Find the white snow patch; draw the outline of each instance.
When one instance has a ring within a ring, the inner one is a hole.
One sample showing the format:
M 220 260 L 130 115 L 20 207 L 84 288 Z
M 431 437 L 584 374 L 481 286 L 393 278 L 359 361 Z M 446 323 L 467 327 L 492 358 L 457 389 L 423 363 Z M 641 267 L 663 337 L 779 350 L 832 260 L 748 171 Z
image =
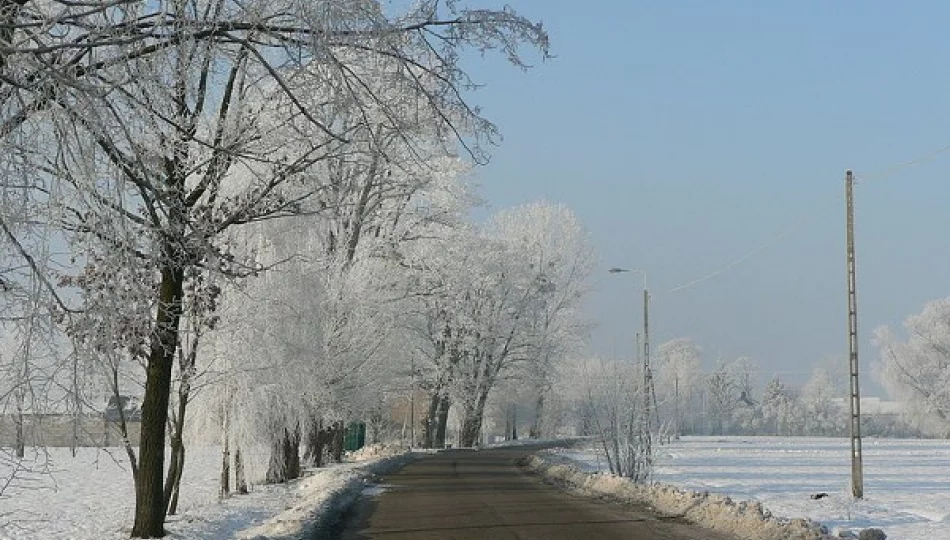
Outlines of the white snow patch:
M 563 462 L 553 455 L 543 453 L 528 457 L 524 464 L 530 469 L 540 474 L 546 479 L 568 487 L 587 495 L 646 505 L 661 514 L 682 517 L 703 527 L 734 535 L 742 539 L 757 540 L 779 538 L 787 540 L 814 540 L 826 538 L 826 531 L 818 524 L 805 519 L 780 519 L 773 516 L 758 502 L 736 502 L 727 496 L 683 490 L 665 484 L 638 485 L 625 478 L 597 472 L 584 472 L 573 464 Z
M 775 516 L 794 517 L 804 516 L 834 530 L 859 532 L 870 527 L 883 529 L 891 540 L 947 540 L 950 535 L 950 441 L 866 438 L 863 442 L 864 500 L 854 500 L 850 495 L 850 446 L 847 438 L 785 437 L 686 437 L 669 445 L 659 447 L 654 480 L 688 490 L 716 492 L 736 500 L 758 501 Z M 607 462 L 597 448 L 557 450 L 559 458 L 568 459 L 585 472 L 605 471 Z M 815 500 L 810 495 L 827 492 L 828 497 Z
M 286 484 L 253 486 L 250 494 L 233 496 L 222 501 L 218 499 L 220 448 L 196 447 L 188 449 L 178 516 L 169 516 L 166 526 L 170 538 L 191 539 L 235 539 L 297 537 L 328 519 L 358 495 L 374 475 L 385 473 L 423 454 L 398 453 L 399 449 L 370 449 L 355 457 L 362 460 L 306 471 L 305 477 Z M 9 486 L 0 496 L 0 540 L 47 540 L 53 538 L 76 540 L 124 540 L 129 537 L 134 510 L 134 487 L 124 451 L 120 449 L 79 448 L 76 458 L 71 457 L 68 449 L 52 448 L 29 456 L 33 469 L 48 469 L 49 474 L 37 474 Z M 0 478 L 10 471 L 0 470 Z

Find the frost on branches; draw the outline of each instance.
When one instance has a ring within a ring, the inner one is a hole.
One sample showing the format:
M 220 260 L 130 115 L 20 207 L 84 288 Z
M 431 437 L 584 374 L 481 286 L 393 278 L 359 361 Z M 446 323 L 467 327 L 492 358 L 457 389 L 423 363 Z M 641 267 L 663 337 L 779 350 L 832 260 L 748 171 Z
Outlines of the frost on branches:
M 457 405 L 460 417 L 460 445 L 471 446 L 481 442 L 482 425 L 491 394 L 501 380 L 513 378 L 533 386 L 535 410 L 533 423 L 538 425 L 558 362 L 580 342 L 582 327 L 578 311 L 587 286 L 592 258 L 586 234 L 573 214 L 563 206 L 540 203 L 521 207 L 497 215 L 484 226 L 452 229 L 416 245 L 406 252 L 402 264 L 411 272 L 408 293 L 415 301 L 409 326 L 417 338 L 426 361 L 415 367 L 428 398 L 423 429 L 423 446 L 443 446 L 449 408 Z
M 907 317 L 904 322 L 905 339 L 898 337 L 887 327 L 878 328 L 875 333 L 875 344 L 879 350 L 880 360 L 878 367 L 880 379 L 889 392 L 908 404 L 910 417 L 923 431 L 945 437 L 950 431 L 950 297 L 928 302 L 920 313 Z
M 251 278 L 266 268 L 233 242 L 232 230 L 265 220 L 303 214 L 319 214 L 340 201 L 324 194 L 335 188 L 306 174 L 319 164 L 348 155 L 371 155 L 367 197 L 357 196 L 356 204 L 375 205 L 371 192 L 379 193 L 407 162 L 423 163 L 430 144 L 445 149 L 461 143 L 477 160 L 484 158 L 483 142 L 494 138 L 495 128 L 461 97 L 472 83 L 457 61 L 464 49 L 497 50 L 518 67 L 526 67 L 520 51 L 524 45 L 547 55 L 547 37 L 542 28 L 509 10 L 471 10 L 455 2 L 422 1 L 393 16 L 377 2 L 159 1 L 122 0 L 106 4 L 24 0 L 0 4 L 0 137 L 17 147 L 13 158 L 40 177 L 46 194 L 55 194 L 59 211 L 53 222 L 70 247 L 72 266 L 61 281 L 90 307 L 71 327 L 74 336 L 113 366 L 128 366 L 144 386 L 141 441 L 136 466 L 136 510 L 133 537 L 161 537 L 170 499 L 164 473 L 168 406 L 187 402 L 191 376 L 202 333 L 212 329 L 208 308 L 220 280 Z M 345 235 L 352 245 L 354 221 L 344 221 Z M 34 266 L 33 272 L 48 288 L 49 276 Z M 16 238 L 14 229 L 4 219 L 6 238 Z

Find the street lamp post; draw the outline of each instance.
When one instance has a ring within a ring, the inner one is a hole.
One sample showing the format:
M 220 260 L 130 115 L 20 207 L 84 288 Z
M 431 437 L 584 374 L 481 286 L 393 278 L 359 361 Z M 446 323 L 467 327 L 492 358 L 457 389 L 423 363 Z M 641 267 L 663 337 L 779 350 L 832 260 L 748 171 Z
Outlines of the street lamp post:
M 645 475 L 652 467 L 652 428 L 651 423 L 652 415 L 651 398 L 653 391 L 652 371 L 650 365 L 649 303 L 650 295 L 648 291 L 647 280 L 647 274 L 644 270 L 614 267 L 609 269 L 609 273 L 615 274 L 620 273 L 640 273 L 643 277 L 643 344 L 642 348 L 643 358 L 643 406 L 641 424 L 641 435 L 643 448 Z

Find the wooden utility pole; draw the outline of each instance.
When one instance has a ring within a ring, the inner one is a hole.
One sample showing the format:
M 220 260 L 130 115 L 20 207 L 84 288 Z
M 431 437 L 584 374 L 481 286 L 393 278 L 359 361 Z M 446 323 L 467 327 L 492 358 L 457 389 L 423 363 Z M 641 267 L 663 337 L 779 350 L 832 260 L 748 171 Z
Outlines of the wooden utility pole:
M 643 372 L 644 392 L 642 430 L 643 428 L 642 438 L 645 472 L 648 476 L 652 466 L 652 428 L 651 423 L 652 417 L 651 398 L 654 394 L 652 376 L 650 365 L 649 311 L 649 293 L 644 282 L 643 301 Z
M 860 417 L 860 402 L 858 348 L 856 282 L 856 270 L 854 240 L 853 174 L 849 169 L 846 173 L 845 185 L 846 193 L 847 227 L 847 268 L 848 290 L 848 330 L 850 377 L 850 421 L 852 494 L 854 498 L 859 499 L 863 498 L 863 474 Z

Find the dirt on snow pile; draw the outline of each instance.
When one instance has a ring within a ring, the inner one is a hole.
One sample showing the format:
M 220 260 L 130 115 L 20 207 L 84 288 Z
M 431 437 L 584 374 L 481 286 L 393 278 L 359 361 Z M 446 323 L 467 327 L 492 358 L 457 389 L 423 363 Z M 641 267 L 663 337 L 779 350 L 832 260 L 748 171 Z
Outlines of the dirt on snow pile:
M 688 491 L 662 484 L 641 485 L 611 474 L 586 473 L 571 464 L 557 462 L 556 456 L 542 454 L 529 456 L 522 461 L 522 465 L 541 476 L 546 480 L 585 494 L 623 502 L 644 504 L 661 514 L 682 517 L 691 522 L 707 528 L 731 534 L 746 540 L 760 540 L 768 538 L 795 540 L 821 540 L 833 538 L 824 527 L 817 523 L 804 519 L 785 519 L 775 517 L 758 502 L 736 502 L 725 496 L 714 494 Z

